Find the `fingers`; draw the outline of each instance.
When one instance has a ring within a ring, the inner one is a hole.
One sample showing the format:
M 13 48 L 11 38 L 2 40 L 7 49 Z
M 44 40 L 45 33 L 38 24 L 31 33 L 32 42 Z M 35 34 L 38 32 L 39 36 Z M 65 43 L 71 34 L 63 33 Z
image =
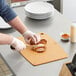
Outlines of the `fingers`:
M 30 44 L 33 45 L 39 42 L 41 38 L 40 39 L 40 35 L 37 35 L 35 34 L 31 37 Z
M 20 51 L 25 49 L 25 47 L 18 47 L 14 50 Z
M 27 47 L 25 46 L 10 46 L 11 49 L 15 51 L 20 51 L 25 49 Z
M 34 36 L 36 40 L 36 44 L 37 43 L 41 40 L 40 35 L 36 34 Z
M 32 39 L 32 41 L 35 45 L 36 43 L 36 39 L 33 34 Z
M 26 43 L 29 44 L 30 44 L 31 39 L 25 39 Z
M 34 36 L 31 36 L 29 40 L 28 38 L 25 39 L 26 43 L 32 45 L 36 43 L 36 40 Z
M 27 46 L 23 43 L 20 44 L 16 46 L 16 50 L 19 51 L 24 50 L 26 47 Z

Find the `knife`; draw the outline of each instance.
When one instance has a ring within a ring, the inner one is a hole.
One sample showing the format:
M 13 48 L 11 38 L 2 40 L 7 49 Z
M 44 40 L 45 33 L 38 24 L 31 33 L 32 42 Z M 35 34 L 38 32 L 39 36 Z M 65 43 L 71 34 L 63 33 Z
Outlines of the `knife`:
M 12 46 L 9 47 L 13 50 L 14 50 L 16 49 Z

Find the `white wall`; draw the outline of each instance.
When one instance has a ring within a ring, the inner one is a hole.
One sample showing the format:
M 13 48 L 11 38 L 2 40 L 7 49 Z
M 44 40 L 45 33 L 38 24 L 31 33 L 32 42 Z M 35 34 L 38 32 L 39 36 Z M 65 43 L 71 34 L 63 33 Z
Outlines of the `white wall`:
M 62 6 L 61 10 L 63 14 L 64 15 L 68 18 L 74 22 L 76 22 L 76 0 L 62 0 L 61 3 L 61 8 Z

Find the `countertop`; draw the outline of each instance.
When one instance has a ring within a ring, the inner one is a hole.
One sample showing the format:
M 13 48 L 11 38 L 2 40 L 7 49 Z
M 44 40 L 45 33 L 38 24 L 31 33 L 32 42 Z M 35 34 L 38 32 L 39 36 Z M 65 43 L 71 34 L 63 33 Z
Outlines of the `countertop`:
M 32 65 L 25 59 L 24 58 L 19 52 L 14 51 L 14 52 L 10 49 L 9 45 L 0 45 L 0 53 L 2 54 L 6 61 L 12 69 L 15 72 L 16 76 L 59 76 L 59 73 L 63 64 L 64 63 L 69 62 L 71 61 L 73 56 L 75 52 L 76 46 L 75 48 L 76 44 L 71 44 L 70 42 L 64 43 L 60 40 L 60 33 L 64 32 L 69 33 L 70 33 L 70 26 L 72 22 L 61 14 L 56 10 L 55 11 L 54 17 L 52 18 L 51 18 L 44 20 L 34 20 L 27 17 L 26 18 L 25 12 L 23 7 L 16 7 L 18 8 L 14 8 L 14 9 L 21 19 L 26 26 L 32 31 L 36 33 L 39 32 L 44 32 L 48 34 L 50 36 L 63 47 L 66 52 L 69 55 L 68 58 L 56 61 L 41 65 L 37 66 L 34 66 Z M 22 35 L 14 29 L 8 29 L 6 30 L 0 30 L 0 32 L 15 36 L 16 37 L 18 37 Z

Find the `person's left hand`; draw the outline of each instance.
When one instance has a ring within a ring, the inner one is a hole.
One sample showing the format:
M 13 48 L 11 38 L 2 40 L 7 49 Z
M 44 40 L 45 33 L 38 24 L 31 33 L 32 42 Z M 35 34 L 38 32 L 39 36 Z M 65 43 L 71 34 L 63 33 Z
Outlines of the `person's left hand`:
M 41 38 L 40 39 L 40 35 L 34 33 L 28 30 L 29 31 L 24 32 L 23 37 L 24 35 L 25 42 L 31 45 L 31 41 L 34 45 L 35 44 L 39 42 Z
M 26 44 L 25 44 L 20 40 L 14 37 L 13 36 L 12 42 L 10 44 L 11 49 L 15 50 L 16 51 L 20 51 L 25 49 L 26 48 Z

